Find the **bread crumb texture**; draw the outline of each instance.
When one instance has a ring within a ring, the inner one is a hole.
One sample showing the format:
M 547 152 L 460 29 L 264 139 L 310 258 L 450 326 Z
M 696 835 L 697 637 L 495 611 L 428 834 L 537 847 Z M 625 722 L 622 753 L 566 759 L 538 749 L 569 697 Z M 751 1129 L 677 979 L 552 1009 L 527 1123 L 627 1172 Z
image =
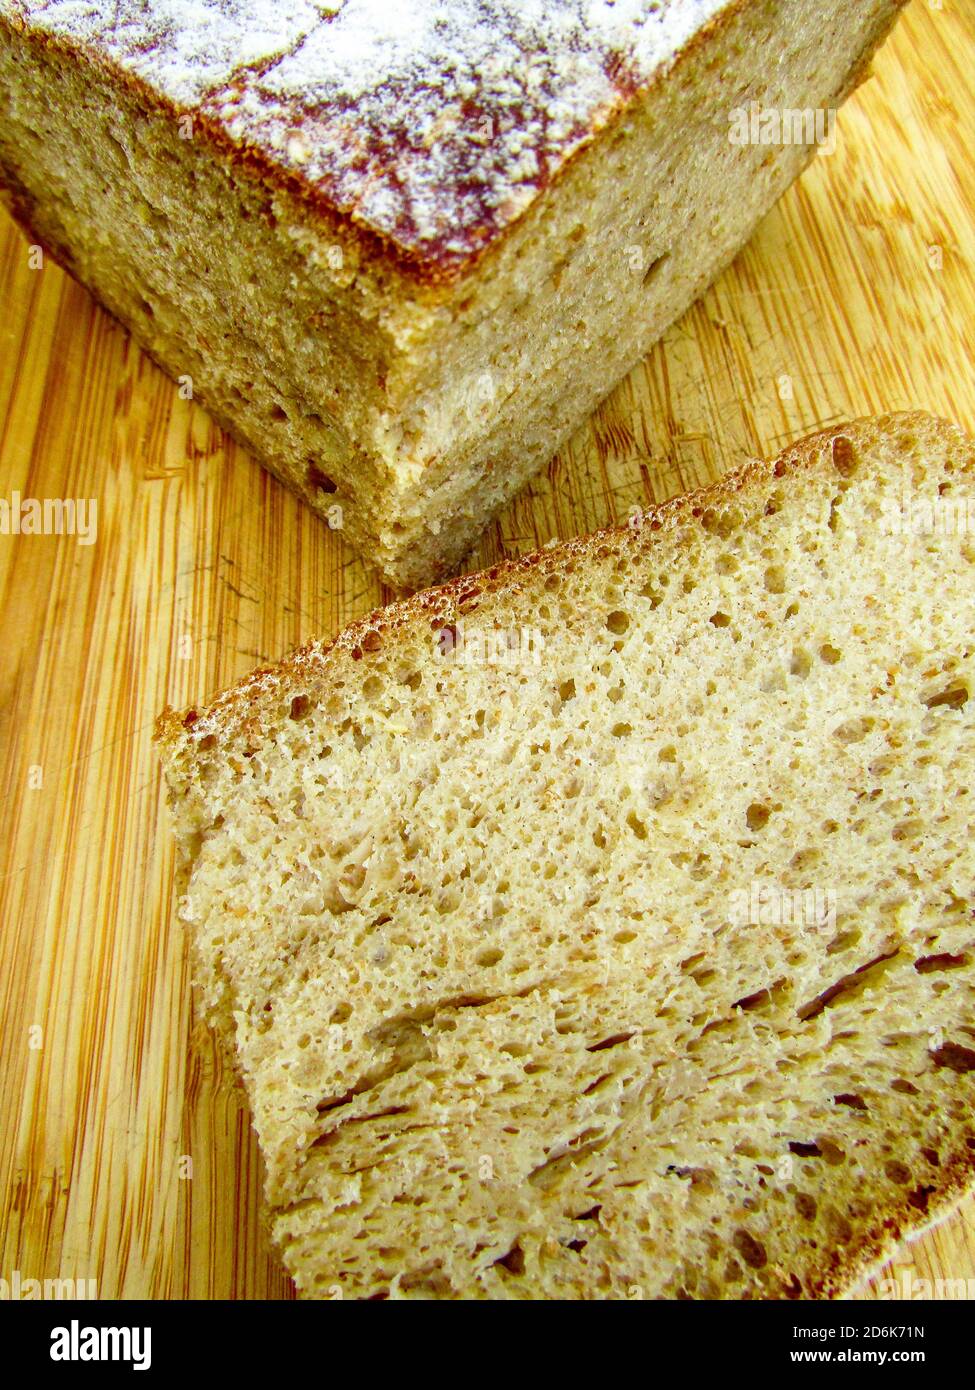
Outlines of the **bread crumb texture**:
M 183 865 L 181 915 L 190 928 L 202 1008 L 236 1054 L 267 1163 L 267 1197 L 276 1238 L 303 1296 L 500 1298 L 819 1297 L 844 1291 L 903 1234 L 940 1216 L 965 1185 L 975 1158 L 975 924 L 972 901 L 974 445 L 955 427 L 923 415 L 899 415 L 832 429 L 709 489 L 645 513 L 634 526 L 598 534 L 416 596 L 253 676 L 203 710 L 164 714 L 158 727 Z

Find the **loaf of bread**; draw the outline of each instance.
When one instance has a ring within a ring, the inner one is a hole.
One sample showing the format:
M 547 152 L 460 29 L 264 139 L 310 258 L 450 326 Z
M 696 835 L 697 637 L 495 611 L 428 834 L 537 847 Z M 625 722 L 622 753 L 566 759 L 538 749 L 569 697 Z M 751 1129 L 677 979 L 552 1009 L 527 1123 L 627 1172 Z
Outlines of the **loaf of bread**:
M 180 848 L 182 896 L 203 1009 L 237 1058 L 267 1165 L 267 1199 L 283 1257 L 304 1296 L 549 1298 L 830 1296 L 847 1288 L 902 1235 L 946 1212 L 975 1165 L 975 922 L 973 916 L 975 445 L 954 426 L 913 413 L 853 424 L 820 434 L 705 491 L 642 513 L 629 527 L 596 534 L 415 596 L 248 678 L 205 708 L 163 714 L 157 731 Z
M 744 244 L 758 220 L 807 163 L 904 0 L 568 0 L 547 4 L 510 0 L 335 0 L 122 0 L 102 5 L 66 0 L 0 0 L 0 184 L 14 213 L 129 329 L 154 358 L 400 589 L 447 575 L 496 513 Z

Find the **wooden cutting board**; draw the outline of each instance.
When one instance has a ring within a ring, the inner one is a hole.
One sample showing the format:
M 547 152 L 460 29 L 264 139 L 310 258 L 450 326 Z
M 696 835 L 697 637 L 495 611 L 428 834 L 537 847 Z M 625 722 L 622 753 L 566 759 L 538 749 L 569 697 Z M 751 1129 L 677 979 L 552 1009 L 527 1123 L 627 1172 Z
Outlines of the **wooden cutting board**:
M 0 537 L 3 655 L 0 665 L 0 770 L 5 828 L 0 846 L 0 1276 L 95 1278 L 99 1296 L 288 1297 L 293 1293 L 270 1252 L 259 1214 L 260 1167 L 245 1108 L 205 1029 L 192 1024 L 185 944 L 172 918 L 173 854 L 149 731 L 160 707 L 190 703 L 309 637 L 328 633 L 389 597 L 345 545 L 272 480 L 140 353 L 123 330 L 52 263 L 32 269 L 26 241 L 5 218 L 0 223 L 0 496 L 98 498 L 98 543 L 86 546 L 69 537 Z M 819 156 L 719 282 L 670 332 L 483 539 L 470 568 L 626 517 L 628 508 L 700 484 L 819 426 L 861 414 L 922 405 L 975 429 L 975 180 L 974 5 L 971 0 L 914 0 L 868 82 L 840 115 L 837 152 Z M 944 1226 L 899 1253 L 916 1278 L 975 1279 L 975 1204 L 969 1199 Z

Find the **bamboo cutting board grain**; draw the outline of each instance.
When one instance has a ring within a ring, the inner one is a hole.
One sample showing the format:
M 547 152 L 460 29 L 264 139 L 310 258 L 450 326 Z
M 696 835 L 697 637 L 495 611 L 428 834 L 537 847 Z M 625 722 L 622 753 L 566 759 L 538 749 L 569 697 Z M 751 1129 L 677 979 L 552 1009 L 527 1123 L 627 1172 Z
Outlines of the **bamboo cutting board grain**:
M 68 537 L 0 537 L 3 650 L 0 678 L 0 767 L 4 828 L 0 850 L 0 1276 L 95 1278 L 99 1297 L 290 1297 L 292 1291 L 269 1250 L 259 1215 L 260 1167 L 246 1112 L 206 1030 L 194 1025 L 184 943 L 172 917 L 173 854 L 149 732 L 163 704 L 188 704 L 310 636 L 326 634 L 388 597 L 352 553 L 239 449 L 135 348 L 122 329 L 51 262 L 33 270 L 22 234 L 0 220 L 0 496 L 98 498 L 98 542 L 85 547 Z M 840 115 L 837 153 L 818 157 L 722 279 L 674 328 L 485 537 L 470 568 L 626 517 L 629 508 L 706 481 L 817 427 L 853 415 L 923 405 L 975 429 L 975 183 L 974 4 L 969 0 L 914 0 L 867 83 Z M 975 1202 L 968 1200 L 945 1225 L 898 1252 L 898 1277 L 975 1279 Z

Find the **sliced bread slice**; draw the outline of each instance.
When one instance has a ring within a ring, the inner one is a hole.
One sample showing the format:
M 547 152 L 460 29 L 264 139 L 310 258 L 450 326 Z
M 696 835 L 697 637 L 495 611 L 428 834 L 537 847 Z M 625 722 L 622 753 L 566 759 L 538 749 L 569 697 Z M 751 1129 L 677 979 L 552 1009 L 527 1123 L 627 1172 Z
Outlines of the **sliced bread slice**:
M 252 676 L 202 710 L 163 714 L 158 731 L 185 876 L 180 914 L 191 929 L 202 1007 L 236 1053 L 264 1153 L 274 1232 L 301 1292 L 312 1297 L 818 1297 L 843 1291 L 903 1233 L 940 1215 L 969 1179 L 975 1157 L 975 931 L 973 889 L 975 446 L 954 426 L 914 413 L 855 423 L 820 434 L 705 491 L 647 511 L 626 528 L 599 533 L 418 595 Z

